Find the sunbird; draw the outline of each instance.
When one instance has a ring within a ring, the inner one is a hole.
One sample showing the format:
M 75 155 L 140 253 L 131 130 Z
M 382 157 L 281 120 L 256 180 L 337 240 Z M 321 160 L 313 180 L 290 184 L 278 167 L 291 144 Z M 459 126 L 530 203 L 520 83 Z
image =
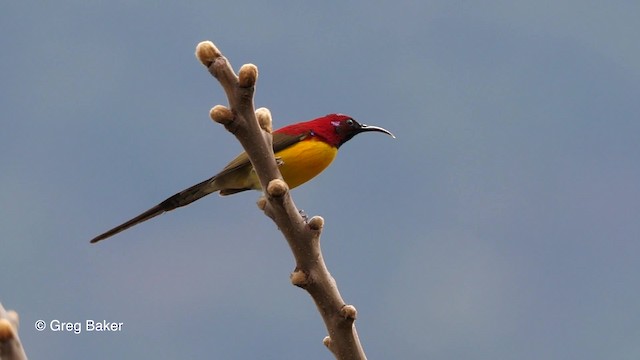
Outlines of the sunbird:
M 394 134 L 383 128 L 359 123 L 351 117 L 343 114 L 331 114 L 312 120 L 288 125 L 273 132 L 273 149 L 279 169 L 284 180 L 290 188 L 294 188 L 307 182 L 319 174 L 330 165 L 336 156 L 340 146 L 358 134 L 365 132 L 382 132 L 395 138 Z M 251 164 L 247 154 L 243 152 L 234 159 L 217 174 L 212 177 L 175 194 L 152 208 L 135 217 L 92 239 L 90 243 L 96 243 L 161 214 L 189 204 L 207 195 L 216 192 L 223 196 L 229 195 L 248 190 L 262 190 L 260 182 Z

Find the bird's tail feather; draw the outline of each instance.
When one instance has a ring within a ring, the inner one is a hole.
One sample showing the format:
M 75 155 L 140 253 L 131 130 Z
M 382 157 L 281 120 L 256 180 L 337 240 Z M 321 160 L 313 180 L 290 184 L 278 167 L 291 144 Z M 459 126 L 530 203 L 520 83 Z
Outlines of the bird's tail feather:
M 168 198 L 150 209 L 118 226 L 94 238 L 89 242 L 94 243 L 103 240 L 136 225 L 159 215 L 163 213 L 189 204 L 207 195 L 219 190 L 215 183 L 215 176 L 180 192 Z

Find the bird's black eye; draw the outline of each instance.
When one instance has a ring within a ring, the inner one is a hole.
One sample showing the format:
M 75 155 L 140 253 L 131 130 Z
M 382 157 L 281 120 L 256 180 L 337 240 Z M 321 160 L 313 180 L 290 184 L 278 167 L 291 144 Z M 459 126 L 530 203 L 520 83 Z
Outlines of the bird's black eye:
M 347 119 L 346 121 L 347 125 L 352 126 L 354 125 L 354 120 L 352 119 Z

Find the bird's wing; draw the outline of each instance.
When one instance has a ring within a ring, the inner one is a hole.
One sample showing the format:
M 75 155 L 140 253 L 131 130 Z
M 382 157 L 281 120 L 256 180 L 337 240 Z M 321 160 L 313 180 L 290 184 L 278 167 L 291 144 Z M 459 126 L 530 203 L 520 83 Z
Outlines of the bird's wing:
M 309 136 L 309 132 L 304 133 L 296 135 L 291 135 L 277 132 L 273 132 L 273 148 L 274 154 L 291 146 L 305 139 Z
M 307 137 L 309 133 L 305 133 L 298 135 L 292 135 L 275 132 L 273 134 L 273 150 L 274 154 L 286 148 L 291 146 L 296 143 L 301 141 Z M 249 158 L 246 152 L 243 152 L 235 158 L 225 166 L 222 171 L 217 174 L 216 177 L 222 177 L 238 169 L 250 164 Z

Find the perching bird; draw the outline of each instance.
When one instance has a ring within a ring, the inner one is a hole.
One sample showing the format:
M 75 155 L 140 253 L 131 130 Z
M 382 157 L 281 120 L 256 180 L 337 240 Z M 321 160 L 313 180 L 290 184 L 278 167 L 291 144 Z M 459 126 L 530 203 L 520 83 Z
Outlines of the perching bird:
M 313 120 L 289 125 L 273 132 L 273 150 L 283 178 L 290 188 L 296 187 L 310 180 L 322 172 L 334 159 L 340 146 L 359 133 L 373 131 L 382 132 L 394 137 L 392 133 L 383 128 L 361 124 L 349 116 L 341 114 L 330 114 Z M 261 190 L 261 185 L 245 151 L 228 164 L 222 171 L 210 178 L 178 193 L 168 198 L 152 208 L 124 223 L 92 239 L 90 243 L 95 243 L 168 211 L 187 205 L 207 195 L 217 191 L 221 195 L 228 195 L 248 190 Z

